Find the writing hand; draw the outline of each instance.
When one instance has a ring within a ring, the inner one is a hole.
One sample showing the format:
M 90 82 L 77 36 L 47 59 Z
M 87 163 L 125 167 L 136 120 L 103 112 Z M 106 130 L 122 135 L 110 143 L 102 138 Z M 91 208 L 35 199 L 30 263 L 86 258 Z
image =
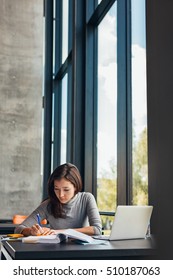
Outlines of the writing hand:
M 37 224 L 34 224 L 31 228 L 31 235 L 35 235 L 33 236 L 38 235 L 42 235 L 44 232 L 43 228 L 39 226 L 41 225 Z
M 37 224 L 34 224 L 31 228 L 31 235 L 49 235 L 56 234 L 56 231 L 52 229 L 45 227 L 41 227 Z

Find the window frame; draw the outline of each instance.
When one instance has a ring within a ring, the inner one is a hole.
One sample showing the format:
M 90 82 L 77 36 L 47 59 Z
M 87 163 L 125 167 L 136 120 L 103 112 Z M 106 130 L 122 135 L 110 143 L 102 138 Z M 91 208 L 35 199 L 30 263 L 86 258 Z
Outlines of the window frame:
M 117 115 L 117 193 L 117 204 L 131 204 L 132 192 L 132 117 L 131 94 L 131 0 L 103 0 L 99 3 L 95 0 L 89 0 L 83 1 L 77 0 L 69 1 L 69 49 L 68 56 L 63 64 L 60 63 L 62 56 L 61 47 L 62 33 L 62 0 L 56 0 L 56 20 L 55 50 L 56 70 L 53 74 L 53 58 L 52 54 L 53 44 L 53 19 L 54 0 L 45 0 L 45 58 L 44 119 L 44 130 L 43 171 L 44 175 L 43 184 L 43 197 L 47 197 L 47 181 L 52 171 L 50 166 L 52 159 L 54 169 L 60 162 L 60 149 L 61 145 L 60 141 L 61 121 L 61 81 L 65 74 L 68 73 L 68 104 L 67 127 L 67 161 L 77 165 L 81 173 L 83 179 L 84 191 L 88 191 L 97 196 L 97 187 L 96 183 L 97 169 L 97 149 L 96 145 L 97 133 L 97 82 L 96 78 L 97 74 L 97 27 L 113 4 L 117 1 L 117 35 L 118 39 L 117 52 L 117 60 L 118 64 L 117 71 L 118 102 Z M 53 91 L 55 95 L 54 120 L 54 128 L 52 128 L 52 97 Z M 53 142 L 53 159 L 51 157 L 51 148 Z M 54 129 L 54 138 L 51 140 L 52 129 Z M 81 36 L 77 36 L 80 32 Z

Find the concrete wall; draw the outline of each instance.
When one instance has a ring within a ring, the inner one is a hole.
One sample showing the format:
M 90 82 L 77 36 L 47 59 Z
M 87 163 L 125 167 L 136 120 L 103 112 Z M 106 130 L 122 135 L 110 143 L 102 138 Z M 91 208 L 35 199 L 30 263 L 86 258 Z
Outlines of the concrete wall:
M 14 213 L 23 214 L 28 214 L 41 202 L 41 185 L 42 181 L 41 174 L 41 153 L 42 99 L 42 76 L 43 30 L 43 0 L 0 0 L 0 97 L 0 218 L 11 218 Z

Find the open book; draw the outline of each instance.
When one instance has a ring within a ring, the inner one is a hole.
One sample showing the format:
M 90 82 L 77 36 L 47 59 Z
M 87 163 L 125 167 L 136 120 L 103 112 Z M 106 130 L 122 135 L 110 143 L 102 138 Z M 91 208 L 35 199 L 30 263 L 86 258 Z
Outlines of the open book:
M 32 236 L 24 237 L 22 240 L 23 243 L 59 243 L 67 239 L 67 238 L 71 238 L 76 240 L 79 242 L 89 244 L 104 244 L 102 243 L 97 241 L 99 240 L 94 240 L 91 236 L 84 234 L 72 229 L 66 229 L 68 230 L 63 230 L 57 234 L 51 235 Z

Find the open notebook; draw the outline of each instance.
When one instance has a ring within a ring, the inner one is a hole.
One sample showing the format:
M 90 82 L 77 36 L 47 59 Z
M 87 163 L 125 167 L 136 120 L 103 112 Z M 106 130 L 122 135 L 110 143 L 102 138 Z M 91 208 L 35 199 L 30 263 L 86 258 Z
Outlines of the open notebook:
M 55 243 L 53 244 L 59 243 L 69 238 L 76 240 L 77 243 L 84 244 L 105 244 L 102 242 L 104 241 L 100 242 L 101 240 L 96 240 L 90 236 L 79 232 L 75 230 L 71 229 L 65 229 L 67 230 L 63 230 L 57 234 L 49 235 L 31 236 L 26 237 L 22 238 L 22 242 L 25 243 Z
M 117 209 L 114 219 L 110 236 L 103 235 L 94 237 L 94 238 L 108 240 L 117 240 L 132 239 L 145 238 L 147 233 L 148 228 L 150 223 L 151 213 L 152 215 L 153 206 L 137 206 L 121 205 L 123 206 L 118 206 Z

